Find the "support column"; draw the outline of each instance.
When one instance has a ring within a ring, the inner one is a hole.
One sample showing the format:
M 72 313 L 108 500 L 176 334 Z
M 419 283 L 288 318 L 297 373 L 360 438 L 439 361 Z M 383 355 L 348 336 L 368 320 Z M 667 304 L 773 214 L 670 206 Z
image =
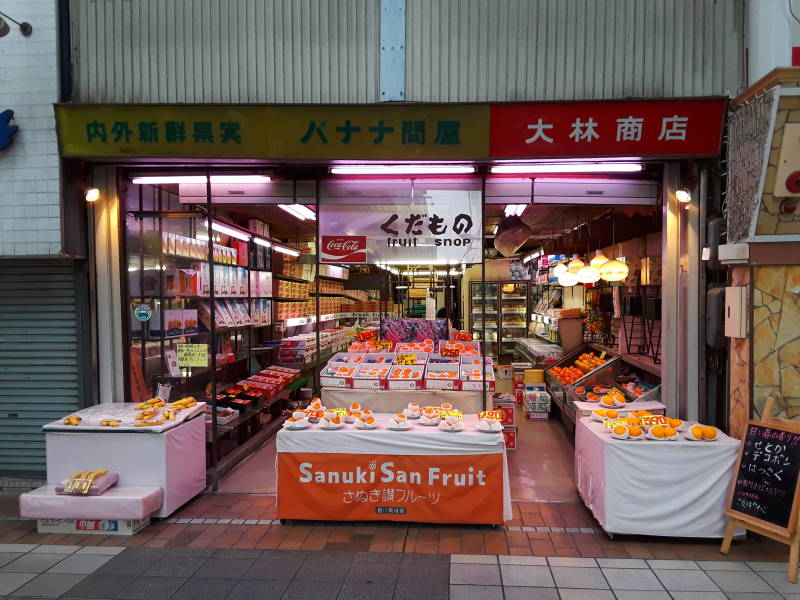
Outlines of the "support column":
M 661 393 L 662 401 L 666 406 L 667 414 L 685 418 L 685 413 L 681 412 L 678 402 L 681 392 L 681 362 L 680 341 L 681 337 L 680 290 L 680 246 L 681 232 L 680 206 L 674 194 L 680 184 L 680 168 L 678 163 L 666 163 L 664 167 L 662 196 L 663 200 L 663 226 L 662 245 L 663 267 L 662 294 L 662 380 Z

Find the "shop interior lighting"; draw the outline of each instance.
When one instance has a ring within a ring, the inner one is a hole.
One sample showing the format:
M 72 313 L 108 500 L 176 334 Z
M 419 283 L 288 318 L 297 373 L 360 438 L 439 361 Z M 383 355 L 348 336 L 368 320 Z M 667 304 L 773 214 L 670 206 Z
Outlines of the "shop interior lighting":
M 218 232 L 235 238 L 244 241 L 248 241 L 252 238 L 250 234 L 240 230 L 223 224 L 216 221 L 212 221 L 212 229 Z
M 691 193 L 689 189 L 685 188 L 681 188 L 675 191 L 675 195 L 677 200 L 681 203 L 690 203 L 692 199 Z
M 395 286 L 395 289 L 407 289 L 410 287 L 407 285 L 398 285 L 400 286 Z
M 569 174 L 592 173 L 622 173 L 640 172 L 644 169 L 641 163 L 629 162 L 586 163 L 576 162 L 574 163 L 548 163 L 505 165 L 492 166 L 489 171 L 494 174 L 547 174 L 562 173 Z
M 316 214 L 306 206 L 301 204 L 278 204 L 279 208 L 290 214 L 299 220 L 303 221 L 306 220 L 316 220 Z
M 578 282 L 578 278 L 576 274 L 569 271 L 567 271 L 558 276 L 558 283 L 563 287 L 570 287 L 575 286 Z
M 331 167 L 330 173 L 340 175 L 407 175 L 418 174 L 422 175 L 453 174 L 470 174 L 475 172 L 475 167 L 466 165 L 448 165 L 426 164 L 409 164 L 407 165 L 351 165 Z
M 99 188 L 93 187 L 87 190 L 85 194 L 85 202 L 97 202 L 100 198 L 100 192 Z
M 584 262 L 576 255 L 575 255 L 572 260 L 568 263 L 567 267 L 569 272 L 577 274 L 580 270 L 586 266 Z
M 522 259 L 522 264 L 526 264 L 532 260 L 542 256 L 542 251 L 541 249 L 529 254 Z
M 553 274 L 555 277 L 559 277 L 564 273 L 568 272 L 569 270 L 567 266 L 567 265 L 562 262 L 560 262 L 554 267 Z
M 137 176 L 132 178 L 132 183 L 139 185 L 170 184 L 204 184 L 208 181 L 205 175 L 157 175 L 155 176 Z M 210 175 L 210 182 L 213 184 L 245 184 L 266 183 L 271 180 L 269 176 L 263 175 Z
M 522 215 L 526 208 L 528 204 L 510 204 L 505 206 L 504 213 L 506 217 L 514 216 L 518 216 Z
M 601 267 L 605 263 L 609 261 L 608 257 L 606 257 L 602 250 L 598 249 L 594 257 L 590 261 L 590 266 L 597 268 Z
M 495 224 L 493 227 L 492 231 L 492 235 L 495 235 L 496 237 L 499 227 L 499 225 Z
M 253 241 L 257 244 L 268 248 L 272 246 L 271 242 L 258 237 L 253 237 Z
M 448 271 L 442 270 L 438 270 L 433 272 L 434 275 L 439 276 L 459 276 L 464 274 L 460 271 L 452 270 Z M 432 272 L 428 271 L 403 271 L 401 275 L 408 276 L 430 276 Z
M 577 278 L 580 283 L 586 284 L 595 283 L 601 278 L 600 273 L 600 269 L 590 265 L 582 268 L 576 273 Z
M 300 252 L 294 249 L 284 246 L 278 245 L 274 245 L 274 249 L 278 252 L 289 255 L 295 257 L 300 256 Z
M 616 259 L 611 259 L 600 267 L 600 275 L 602 279 L 611 282 L 615 282 L 622 281 L 627 278 L 629 272 L 629 268 L 626 263 Z

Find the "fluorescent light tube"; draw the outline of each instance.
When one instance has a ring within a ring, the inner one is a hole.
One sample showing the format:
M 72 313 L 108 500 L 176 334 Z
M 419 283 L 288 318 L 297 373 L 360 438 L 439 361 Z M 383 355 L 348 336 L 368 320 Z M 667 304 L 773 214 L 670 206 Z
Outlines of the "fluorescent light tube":
M 153 176 L 137 176 L 132 178 L 132 182 L 137 185 L 160 184 L 202 184 L 207 182 L 206 175 L 155 175 Z M 211 175 L 210 180 L 212 184 L 246 184 L 265 183 L 271 180 L 269 176 L 263 175 Z
M 279 204 L 278 206 L 283 210 L 293 216 L 299 220 L 303 221 L 309 219 L 307 215 L 298 208 L 301 205 L 293 204 Z M 314 219 L 315 217 L 314 213 L 310 211 L 307 212 L 311 212 L 312 216 L 311 215 L 310 219 Z
M 258 237 L 253 237 L 253 241 L 257 244 L 268 248 L 272 246 L 271 242 L 268 241 Z
M 248 241 L 251 239 L 251 235 L 244 232 L 240 230 L 232 228 L 212 220 L 212 229 L 219 232 L 230 236 L 243 241 Z
M 300 256 L 300 252 L 296 250 L 283 246 L 278 245 L 274 245 L 274 249 L 279 252 L 285 254 L 296 257 Z
M 408 164 L 406 165 L 361 165 L 339 166 L 331 167 L 330 171 L 332 174 L 347 175 L 388 175 L 411 174 L 469 174 L 475 172 L 475 167 L 466 165 L 447 165 L 425 164 Z
M 210 179 L 212 184 L 247 184 L 266 183 L 271 181 L 271 177 L 264 175 L 211 175 Z
M 593 163 L 549 163 L 502 165 L 491 166 L 490 172 L 494 174 L 508 174 L 573 173 L 604 173 L 627 172 L 639 172 L 643 170 L 642 163 L 622 162 Z

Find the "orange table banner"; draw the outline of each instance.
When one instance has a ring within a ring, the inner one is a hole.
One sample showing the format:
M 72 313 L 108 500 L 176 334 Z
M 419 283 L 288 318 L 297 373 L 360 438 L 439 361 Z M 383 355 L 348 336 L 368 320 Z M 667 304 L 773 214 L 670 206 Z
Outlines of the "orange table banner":
M 498 524 L 503 523 L 503 453 L 471 455 L 381 455 L 302 453 L 278 452 L 278 483 L 277 514 L 280 519 L 364 521 L 379 520 L 443 523 Z

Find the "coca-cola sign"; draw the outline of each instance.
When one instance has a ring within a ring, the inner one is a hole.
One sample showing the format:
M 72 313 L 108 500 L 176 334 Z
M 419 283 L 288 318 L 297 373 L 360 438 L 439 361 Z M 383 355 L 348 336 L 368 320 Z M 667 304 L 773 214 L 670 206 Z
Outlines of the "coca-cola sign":
M 367 262 L 367 236 L 321 236 L 321 251 L 320 258 L 321 262 L 332 263 L 362 263 Z

